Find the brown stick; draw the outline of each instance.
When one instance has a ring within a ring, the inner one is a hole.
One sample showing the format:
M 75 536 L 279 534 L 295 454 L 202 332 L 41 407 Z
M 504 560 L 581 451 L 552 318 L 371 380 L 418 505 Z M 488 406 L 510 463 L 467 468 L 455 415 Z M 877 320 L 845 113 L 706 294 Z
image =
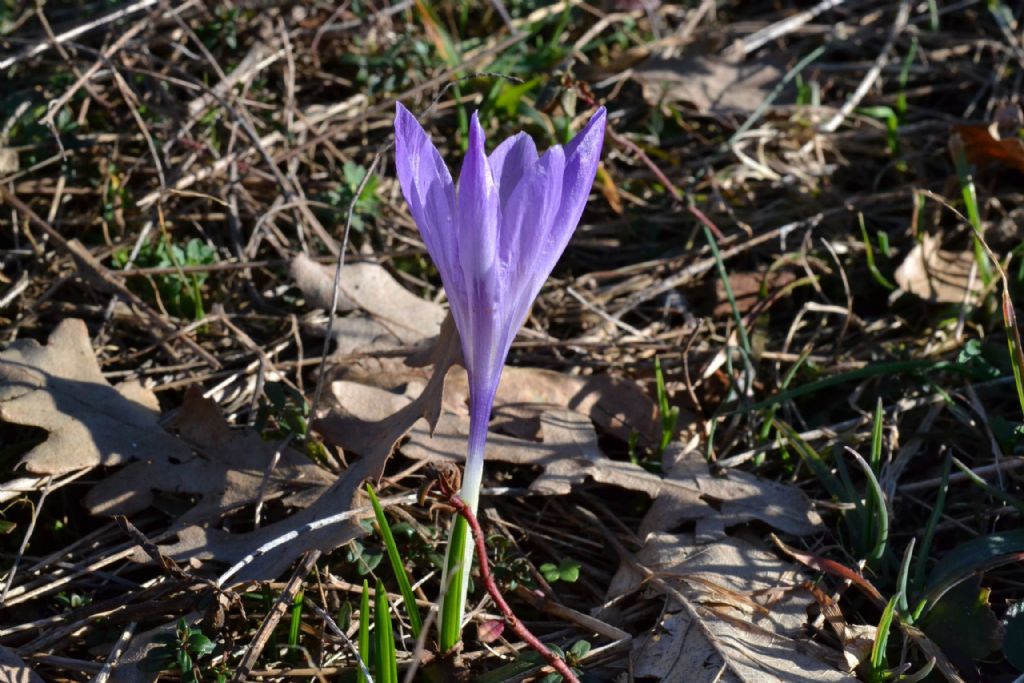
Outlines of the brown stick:
M 485 588 L 501 612 L 506 621 L 519 637 L 546 660 L 551 667 L 569 683 L 580 683 L 578 679 L 567 663 L 550 650 L 522 624 L 505 601 L 490 571 L 483 532 L 475 515 L 466 503 L 459 498 L 455 490 L 449 486 L 449 482 L 443 476 L 438 479 L 440 491 L 447 501 L 467 522 L 471 530 L 480 567 L 480 572 Z
M 302 586 L 305 579 L 310 573 L 322 553 L 318 550 L 312 550 L 307 552 L 274 603 L 247 649 L 231 680 L 234 683 L 241 683 L 247 680 L 252 674 L 254 666 L 280 620 Z

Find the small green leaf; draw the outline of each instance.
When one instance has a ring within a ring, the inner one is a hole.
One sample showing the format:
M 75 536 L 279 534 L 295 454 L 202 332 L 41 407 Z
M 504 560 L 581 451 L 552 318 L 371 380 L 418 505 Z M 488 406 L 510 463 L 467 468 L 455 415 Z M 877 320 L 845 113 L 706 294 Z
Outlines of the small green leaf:
M 343 173 L 345 182 L 349 189 L 354 191 L 362 181 L 366 174 L 366 169 L 353 161 L 346 161 L 343 167 Z
M 416 532 L 412 525 L 406 522 L 400 522 L 391 525 L 391 530 L 394 536 L 403 536 L 407 538 L 413 538 Z
M 352 619 L 353 607 L 351 602 L 345 601 L 340 607 L 335 620 L 340 629 L 344 631 L 347 631 Z
M 200 631 L 199 633 L 193 633 L 189 638 L 189 648 L 192 653 L 200 656 L 212 654 L 216 647 L 215 643 Z
M 539 566 L 538 569 L 544 577 L 547 582 L 551 583 L 562 581 L 572 583 L 578 580 L 581 566 L 579 562 L 571 559 L 566 558 L 561 561 L 559 565 L 551 563 L 545 563 Z
M 568 658 L 573 661 L 578 661 L 586 656 L 591 651 L 591 644 L 585 640 L 579 640 L 570 648 L 567 654 Z
M 560 564 L 559 571 L 561 580 L 570 583 L 574 583 L 579 579 L 581 564 L 574 560 L 566 559 Z
M 370 574 L 380 563 L 383 558 L 383 552 L 367 550 L 363 544 L 358 541 L 352 541 L 346 555 L 348 561 L 356 564 L 357 572 L 362 576 Z
M 182 649 L 177 652 L 177 664 L 179 669 L 183 675 L 187 674 L 192 671 L 193 663 L 191 656 L 186 650 Z
M 985 358 L 982 343 L 976 339 L 970 339 L 965 344 L 958 355 L 956 362 L 958 366 L 962 368 L 972 376 L 980 380 L 985 379 L 992 379 L 1000 377 L 1002 373 Z

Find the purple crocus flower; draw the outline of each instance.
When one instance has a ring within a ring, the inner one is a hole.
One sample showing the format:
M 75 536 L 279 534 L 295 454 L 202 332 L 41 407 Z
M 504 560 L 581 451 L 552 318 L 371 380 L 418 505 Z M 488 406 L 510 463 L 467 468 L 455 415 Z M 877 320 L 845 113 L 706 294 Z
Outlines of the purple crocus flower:
M 440 274 L 460 336 L 470 391 L 470 434 L 461 497 L 474 511 L 477 507 L 489 417 L 508 351 L 532 304 L 578 224 L 595 177 L 604 136 L 606 110 L 600 107 L 584 129 L 564 147 L 555 145 L 539 156 L 531 137 L 521 132 L 505 140 L 488 156 L 485 151 L 485 137 L 476 113 L 470 123 L 469 144 L 457 187 L 437 149 L 413 115 L 398 102 L 395 125 L 396 165 L 401 187 L 427 249 Z
M 585 127 L 566 147 L 554 146 L 539 157 L 532 138 L 521 132 L 503 141 L 488 157 L 485 152 L 485 136 L 475 113 L 470 123 L 469 144 L 457 188 L 439 152 L 414 116 L 399 102 L 396 108 L 396 164 L 401 187 L 427 249 L 440 274 L 460 336 L 469 380 L 471 426 L 465 480 L 479 479 L 487 424 L 507 353 L 532 304 L 578 224 L 595 176 L 603 141 L 606 113 L 602 107 Z M 476 499 L 465 501 L 475 509 Z

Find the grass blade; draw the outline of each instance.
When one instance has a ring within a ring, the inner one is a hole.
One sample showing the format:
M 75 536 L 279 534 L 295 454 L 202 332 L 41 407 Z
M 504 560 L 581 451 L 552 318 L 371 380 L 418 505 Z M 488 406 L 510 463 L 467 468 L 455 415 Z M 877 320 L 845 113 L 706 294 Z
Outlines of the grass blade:
M 664 454 L 675 434 L 679 415 L 679 408 L 670 404 L 659 357 L 655 357 L 656 390 L 661 424 L 661 436 L 658 451 L 659 457 Z
M 378 580 L 376 587 L 374 623 L 375 627 L 376 660 L 375 675 L 378 683 L 398 683 L 396 650 L 388 597 L 383 583 Z
M 1024 513 L 1024 501 L 1005 492 L 991 485 L 985 480 L 974 472 L 957 458 L 952 456 L 952 462 L 967 478 L 967 479 L 990 495 L 1000 500 L 1004 503 L 1017 509 L 1019 512 Z
M 883 415 L 883 405 L 880 397 L 876 404 L 873 420 L 871 450 L 870 454 L 871 456 L 870 461 L 872 469 L 877 472 L 880 467 L 883 442 L 883 428 L 884 424 Z
M 871 668 L 869 679 L 872 683 L 884 683 L 890 679 L 887 670 L 887 662 L 886 651 L 898 596 L 894 596 L 888 602 L 879 622 L 876 638 L 873 644 L 871 654 Z
M 962 543 L 944 555 L 942 561 L 928 578 L 926 599 L 929 607 L 937 602 L 947 591 L 972 574 L 979 573 L 1007 563 L 1018 563 L 1024 560 L 1024 529 L 1016 529 L 1007 532 L 978 537 Z
M 301 622 L 304 593 L 300 589 L 296 594 L 293 600 L 289 629 L 288 646 L 294 650 L 298 647 L 301 628 Z
M 910 372 L 947 370 L 958 371 L 957 366 L 952 362 L 926 359 L 875 363 L 857 369 L 827 377 L 784 391 L 750 406 L 747 410 L 758 410 L 802 396 L 814 393 L 823 389 L 845 383 L 875 377 Z M 740 409 L 734 412 L 744 412 Z
M 418 639 L 422 625 L 422 619 L 410 581 L 396 544 L 394 536 L 377 496 L 372 486 L 367 484 L 367 490 L 384 543 L 392 570 L 396 578 L 402 596 L 413 637 Z
M 905 551 L 897 581 L 899 604 L 900 611 L 905 614 L 909 611 L 909 605 L 907 596 L 909 572 L 916 539 L 912 537 L 909 542 Z
M 979 204 L 973 177 L 967 160 L 963 140 L 955 134 L 950 143 L 950 149 L 961 187 L 961 192 L 965 207 L 968 221 L 975 234 L 973 244 L 978 271 L 986 287 L 992 280 L 992 266 L 986 253 L 987 245 L 982 245 L 982 222 L 980 217 Z
M 883 275 L 876 264 L 873 246 L 865 225 L 864 218 L 862 213 L 858 213 L 859 224 L 865 251 L 866 260 L 868 269 L 875 281 L 884 288 L 891 291 L 896 289 L 896 286 Z
M 889 518 L 884 496 L 878 480 L 868 463 L 857 452 L 850 448 L 846 448 L 847 452 L 851 454 L 862 469 L 867 479 L 869 487 L 869 507 L 872 503 L 876 509 L 874 517 L 869 516 L 868 520 L 877 519 L 877 525 L 872 548 L 868 555 L 867 560 L 880 560 L 884 554 L 888 543 L 889 527 Z
M 846 493 L 845 488 L 838 478 L 831 472 L 818 452 L 803 440 L 797 432 L 787 423 L 777 418 L 772 420 L 776 430 L 791 444 L 803 461 L 807 464 L 831 495 L 838 500 L 845 500 L 844 493 Z
M 448 555 L 446 559 L 448 570 L 448 586 L 442 586 L 443 595 L 439 630 L 441 652 L 448 652 L 458 644 L 461 638 L 462 616 L 462 606 L 458 597 L 462 592 L 463 583 L 469 581 L 469 575 L 462 569 L 465 553 L 472 553 L 468 522 L 460 515 L 455 518 L 448 546 Z
M 370 619 L 371 621 L 369 590 L 368 581 L 364 579 L 361 599 L 359 629 L 358 648 L 358 654 L 364 665 L 359 667 L 357 679 L 358 683 L 372 683 L 364 672 L 364 668 L 372 659 L 370 651 Z
M 1022 348 L 1021 336 L 1012 301 L 1008 292 L 1008 284 L 1004 275 L 1002 299 L 1002 311 L 1004 326 L 1007 336 L 1010 358 L 1014 376 L 1016 390 L 1023 415 L 1024 413 L 1024 348 Z
M 703 233 L 707 241 L 712 255 L 716 263 L 716 268 L 727 298 L 737 330 L 742 350 L 748 360 L 752 353 L 749 337 L 737 304 L 728 274 L 716 240 L 707 224 L 702 224 Z

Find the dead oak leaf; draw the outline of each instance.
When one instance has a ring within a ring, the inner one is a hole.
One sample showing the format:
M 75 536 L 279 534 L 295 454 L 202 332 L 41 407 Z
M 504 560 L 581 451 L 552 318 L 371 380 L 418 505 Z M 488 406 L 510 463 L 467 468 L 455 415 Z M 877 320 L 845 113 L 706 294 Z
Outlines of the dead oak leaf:
M 397 443 L 419 419 L 423 418 L 432 429 L 440 415 L 446 375 L 451 367 L 462 359 L 458 333 L 449 314 L 427 358 L 414 358 L 412 362 L 431 362 L 434 371 L 418 396 L 414 399 L 381 389 L 353 382 L 343 381 L 331 383 L 336 402 L 335 408 L 314 422 L 314 427 L 326 441 L 345 450 L 357 453 L 370 463 L 368 475 L 378 479 L 382 474 L 387 460 Z
M 45 346 L 31 340 L 17 341 L 0 355 L 0 420 L 47 429 L 48 439 L 25 455 L 22 462 L 31 473 L 51 475 L 103 466 L 126 465 L 99 482 L 86 496 L 85 503 L 94 513 L 111 514 L 137 511 L 157 504 L 155 493 L 181 494 L 199 501 L 184 511 L 170 510 L 175 519 L 169 530 L 178 538 L 160 549 L 173 560 L 208 559 L 229 564 L 252 558 L 236 579 L 274 579 L 307 549 L 332 550 L 362 533 L 352 519 L 314 528 L 314 522 L 348 511 L 359 485 L 371 475 L 371 460 L 359 461 L 337 480 L 296 452 L 284 450 L 264 486 L 263 480 L 274 455 L 275 444 L 264 442 L 255 432 L 230 429 L 214 404 L 193 391 L 169 426 L 179 431 L 180 438 L 164 430 L 158 423 L 155 398 L 136 384 L 113 387 L 104 380 L 94 356 L 83 321 L 67 319 L 54 330 Z M 278 522 L 247 533 L 233 533 L 218 527 L 223 516 L 261 498 L 284 498 L 285 504 L 308 507 Z M 259 552 L 268 542 L 291 533 L 297 538 L 269 553 Z
M 672 59 L 651 57 L 635 66 L 631 77 L 641 85 L 644 99 L 648 104 L 656 106 L 665 101 L 690 103 L 701 113 L 715 116 L 751 114 L 761 104 L 785 74 L 778 65 L 767 59 L 752 59 L 741 61 L 706 55 L 691 55 Z
M 524 438 L 534 438 L 539 434 L 541 413 L 551 409 L 566 408 L 588 416 L 605 431 L 624 441 L 628 440 L 632 432 L 638 433 L 643 443 L 652 444 L 661 436 L 656 407 L 647 392 L 631 381 L 605 375 L 577 376 L 539 368 L 511 366 L 504 368 L 494 404 L 495 422 L 502 430 Z M 469 378 L 463 368 L 456 368 L 449 374 L 444 395 L 444 408 L 454 413 L 468 416 Z
M 279 453 L 279 462 L 270 470 L 278 444 L 265 441 L 253 430 L 232 430 L 214 402 L 203 397 L 198 387 L 187 392 L 182 406 L 166 426 L 178 432 L 180 439 L 195 449 L 187 458 L 138 461 L 121 468 L 97 484 L 86 496 L 86 505 L 93 514 L 114 515 L 138 512 L 154 504 L 154 493 L 161 492 L 199 497 L 199 501 L 184 514 L 175 514 L 175 528 L 182 528 L 191 524 L 210 524 L 247 505 L 288 496 L 287 502 L 303 507 L 334 482 L 334 477 L 294 449 L 284 448 Z
M 763 683 L 854 683 L 856 679 L 841 669 L 842 655 L 808 640 L 804 635 L 808 607 L 814 598 L 807 592 L 794 587 L 808 577 L 800 575 L 798 569 L 769 551 L 734 537 L 704 546 L 689 535 L 658 533 L 650 535 L 635 559 L 636 563 L 656 573 L 669 596 L 667 608 L 653 631 L 637 640 L 631 656 L 636 677 L 668 683 L 738 683 L 752 681 Z M 624 565 L 613 579 L 608 595 L 615 596 L 642 588 L 646 578 L 629 565 Z
M 777 295 L 797 280 L 796 274 L 788 270 L 772 270 L 767 272 L 729 272 L 728 279 L 736 310 L 741 314 L 746 314 L 759 303 Z M 711 316 L 715 318 L 722 318 L 733 314 L 733 304 L 729 300 L 729 294 L 721 278 L 713 278 L 714 306 Z
M 787 533 L 804 534 L 817 529 L 822 522 L 800 490 L 741 473 L 731 473 L 727 479 L 713 475 L 705 463 L 694 456 L 684 469 L 669 477 L 662 477 L 630 462 L 608 459 L 600 449 L 596 432 L 589 418 L 572 410 L 548 410 L 541 417 L 541 442 L 531 441 L 493 433 L 489 435 L 486 456 L 488 460 L 542 468 L 542 472 L 529 487 L 539 493 L 557 495 L 570 492 L 572 487 L 587 480 L 645 493 L 670 512 L 659 513 L 663 522 L 671 514 L 677 523 L 688 519 L 700 521 L 707 533 L 756 519 Z M 468 418 L 446 413 L 440 419 L 433 435 L 417 425 L 410 432 L 410 439 L 402 448 L 403 455 L 416 459 L 464 460 L 468 430 Z
M 164 461 L 191 458 L 191 448 L 159 427 L 156 397 L 136 383 L 127 383 L 114 387 L 105 380 L 93 353 L 85 323 L 76 319 L 68 319 L 57 325 L 44 346 L 33 340 L 17 340 L 0 355 L 0 421 L 42 428 L 48 432 L 47 439 L 24 455 L 20 464 L 33 474 L 56 475 L 99 466 L 120 465 L 132 460 Z
M 325 489 L 310 506 L 283 519 L 249 532 L 235 533 L 208 525 L 192 525 L 177 531 L 177 541 L 159 547 L 163 554 L 177 560 L 214 560 L 219 563 L 239 567 L 231 576 L 229 585 L 255 580 L 272 580 L 288 570 L 297 558 L 311 550 L 331 551 L 365 534 L 358 522 L 360 518 L 352 509 L 366 479 L 379 477 L 373 460 L 364 457 L 353 463 L 331 486 Z
M 337 342 L 337 353 L 345 355 L 380 348 L 414 344 L 437 334 L 445 317 L 445 310 L 441 305 L 421 298 L 409 291 L 382 266 L 375 263 L 347 263 L 341 271 L 338 291 L 337 310 L 348 315 L 336 319 L 329 333 Z M 290 274 L 310 305 L 322 309 L 330 309 L 335 268 L 322 265 L 300 253 L 290 264 Z
M 634 431 L 639 435 L 641 444 L 653 444 L 660 436 L 657 409 L 647 392 L 633 382 L 605 375 L 575 376 L 539 368 L 509 366 L 504 369 L 494 403 L 492 428 L 523 438 L 538 438 L 540 431 L 540 416 L 546 409 L 566 407 L 589 416 L 602 430 L 626 442 Z M 363 419 L 380 420 L 405 405 L 403 395 L 428 382 L 432 373 L 416 366 L 423 364 L 414 358 L 406 360 L 392 357 L 380 358 L 363 357 L 334 368 L 334 392 L 344 411 Z M 443 409 L 459 415 L 469 415 L 467 371 L 455 365 L 449 371 L 444 384 Z M 366 395 L 364 387 L 384 389 L 391 393 Z M 681 418 L 680 425 L 688 421 Z
M 695 523 L 695 534 L 699 541 L 706 542 L 723 538 L 727 528 L 753 520 L 758 520 L 785 533 L 800 535 L 811 533 L 820 529 L 822 520 L 803 491 L 792 485 L 758 477 L 752 473 L 731 469 L 718 473 L 712 473 L 705 459 L 694 451 L 672 446 L 662 457 L 666 480 L 691 484 L 699 490 L 698 503 L 677 496 L 664 496 L 657 499 L 641 522 L 639 530 L 641 534 L 670 530 L 686 523 Z M 708 514 L 709 504 L 714 510 L 714 514 Z
M 198 497 L 198 503 L 182 514 L 175 514 L 173 523 L 167 530 L 173 538 L 159 546 L 162 555 L 178 561 L 210 561 L 229 566 L 245 563 L 232 577 L 232 582 L 275 579 L 305 552 L 315 549 L 328 552 L 363 534 L 355 515 L 348 516 L 361 483 L 374 474 L 374 462 L 368 459 L 359 460 L 338 478 L 323 470 L 304 455 L 287 448 L 280 451 L 280 460 L 268 471 L 279 444 L 265 441 L 252 430 L 231 429 L 215 404 L 195 390 L 188 393 L 181 409 L 167 424 L 195 449 L 195 455 L 185 462 L 168 464 L 132 463 L 98 484 L 87 496 L 86 501 L 95 512 L 107 513 L 159 504 L 153 494 L 159 492 Z M 260 500 L 280 499 L 285 506 L 298 509 L 289 516 L 251 531 L 232 531 L 220 521 L 227 515 Z M 338 520 L 325 525 L 321 522 L 332 518 Z M 135 559 L 146 560 L 140 551 Z

